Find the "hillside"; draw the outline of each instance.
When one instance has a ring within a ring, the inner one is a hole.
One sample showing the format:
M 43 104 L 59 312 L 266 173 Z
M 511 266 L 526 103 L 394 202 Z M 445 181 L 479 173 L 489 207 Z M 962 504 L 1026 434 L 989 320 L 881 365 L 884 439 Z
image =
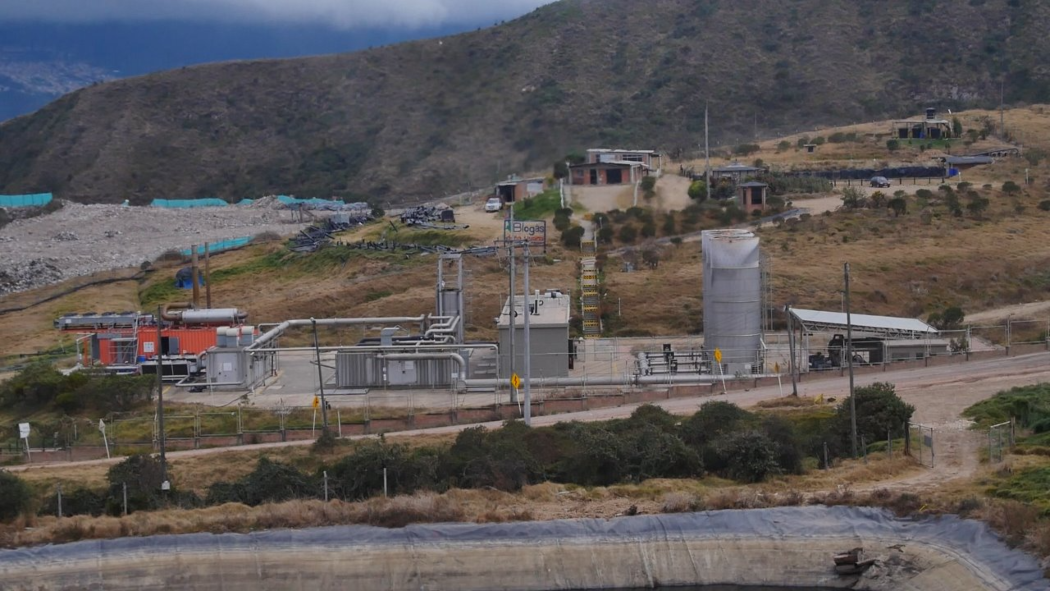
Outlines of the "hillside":
M 1005 72 L 1008 101 L 1035 101 L 1050 98 L 1050 76 L 1042 66 L 1050 52 L 1042 24 L 1050 18 L 1050 4 L 1025 0 L 950 2 L 943 0 L 801 0 L 796 2 L 688 0 L 563 0 L 504 25 L 461 35 L 335 56 L 208 65 L 98 85 L 69 94 L 34 114 L 0 125 L 0 192 L 54 191 L 64 197 L 84 201 L 217 196 L 235 198 L 280 192 L 308 195 L 372 195 L 388 202 L 411 201 L 482 186 L 510 172 L 544 168 L 567 151 L 601 144 L 650 146 L 689 156 L 702 134 L 704 100 L 710 100 L 714 140 L 724 143 L 802 130 L 821 124 L 841 124 L 912 113 L 929 104 L 955 108 L 996 104 L 1001 72 Z

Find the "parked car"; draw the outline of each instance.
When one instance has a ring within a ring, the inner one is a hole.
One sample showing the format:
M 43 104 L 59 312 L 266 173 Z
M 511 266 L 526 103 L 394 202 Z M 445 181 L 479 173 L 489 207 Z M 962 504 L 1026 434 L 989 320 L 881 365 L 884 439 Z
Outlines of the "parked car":
M 499 197 L 490 197 L 485 204 L 484 210 L 487 212 L 496 212 L 501 210 L 503 206 L 503 200 Z
M 890 187 L 890 181 L 885 177 L 881 176 L 877 176 L 870 179 L 870 187 L 882 188 L 886 188 Z

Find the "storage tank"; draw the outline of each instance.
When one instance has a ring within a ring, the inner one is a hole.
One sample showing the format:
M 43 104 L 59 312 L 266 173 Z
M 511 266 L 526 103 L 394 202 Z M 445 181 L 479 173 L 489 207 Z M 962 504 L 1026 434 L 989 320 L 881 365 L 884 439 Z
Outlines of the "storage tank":
M 761 357 L 762 323 L 762 280 L 759 240 L 751 231 L 728 229 L 702 232 L 704 348 L 713 355 L 716 348 L 721 350 L 723 368 L 726 374 L 747 373 L 756 369 Z
M 216 347 L 223 348 L 227 347 L 227 343 L 226 334 L 230 327 L 226 326 L 221 326 L 216 329 Z
M 180 313 L 180 319 L 185 324 L 201 324 L 205 325 L 238 324 L 244 319 L 245 314 L 234 308 L 219 308 L 217 309 L 185 310 Z

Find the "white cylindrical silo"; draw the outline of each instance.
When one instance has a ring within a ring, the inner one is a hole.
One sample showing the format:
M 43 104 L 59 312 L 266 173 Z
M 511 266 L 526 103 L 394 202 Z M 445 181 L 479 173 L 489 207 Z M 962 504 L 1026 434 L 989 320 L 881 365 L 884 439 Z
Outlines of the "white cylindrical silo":
M 712 353 L 718 348 L 722 354 L 722 363 L 726 373 L 733 374 L 755 368 L 761 357 L 762 321 L 762 279 L 759 240 L 751 231 L 728 229 L 702 232 L 703 282 L 703 320 L 705 349 Z

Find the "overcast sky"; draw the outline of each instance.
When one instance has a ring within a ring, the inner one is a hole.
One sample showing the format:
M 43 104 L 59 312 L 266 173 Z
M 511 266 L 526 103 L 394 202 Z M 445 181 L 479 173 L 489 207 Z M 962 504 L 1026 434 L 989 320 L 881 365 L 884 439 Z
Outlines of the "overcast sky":
M 24 21 L 93 23 L 110 21 L 167 20 L 218 22 L 322 24 L 342 29 L 369 28 L 413 28 L 457 23 L 484 24 L 519 16 L 552 0 L 0 0 L 0 22 Z

